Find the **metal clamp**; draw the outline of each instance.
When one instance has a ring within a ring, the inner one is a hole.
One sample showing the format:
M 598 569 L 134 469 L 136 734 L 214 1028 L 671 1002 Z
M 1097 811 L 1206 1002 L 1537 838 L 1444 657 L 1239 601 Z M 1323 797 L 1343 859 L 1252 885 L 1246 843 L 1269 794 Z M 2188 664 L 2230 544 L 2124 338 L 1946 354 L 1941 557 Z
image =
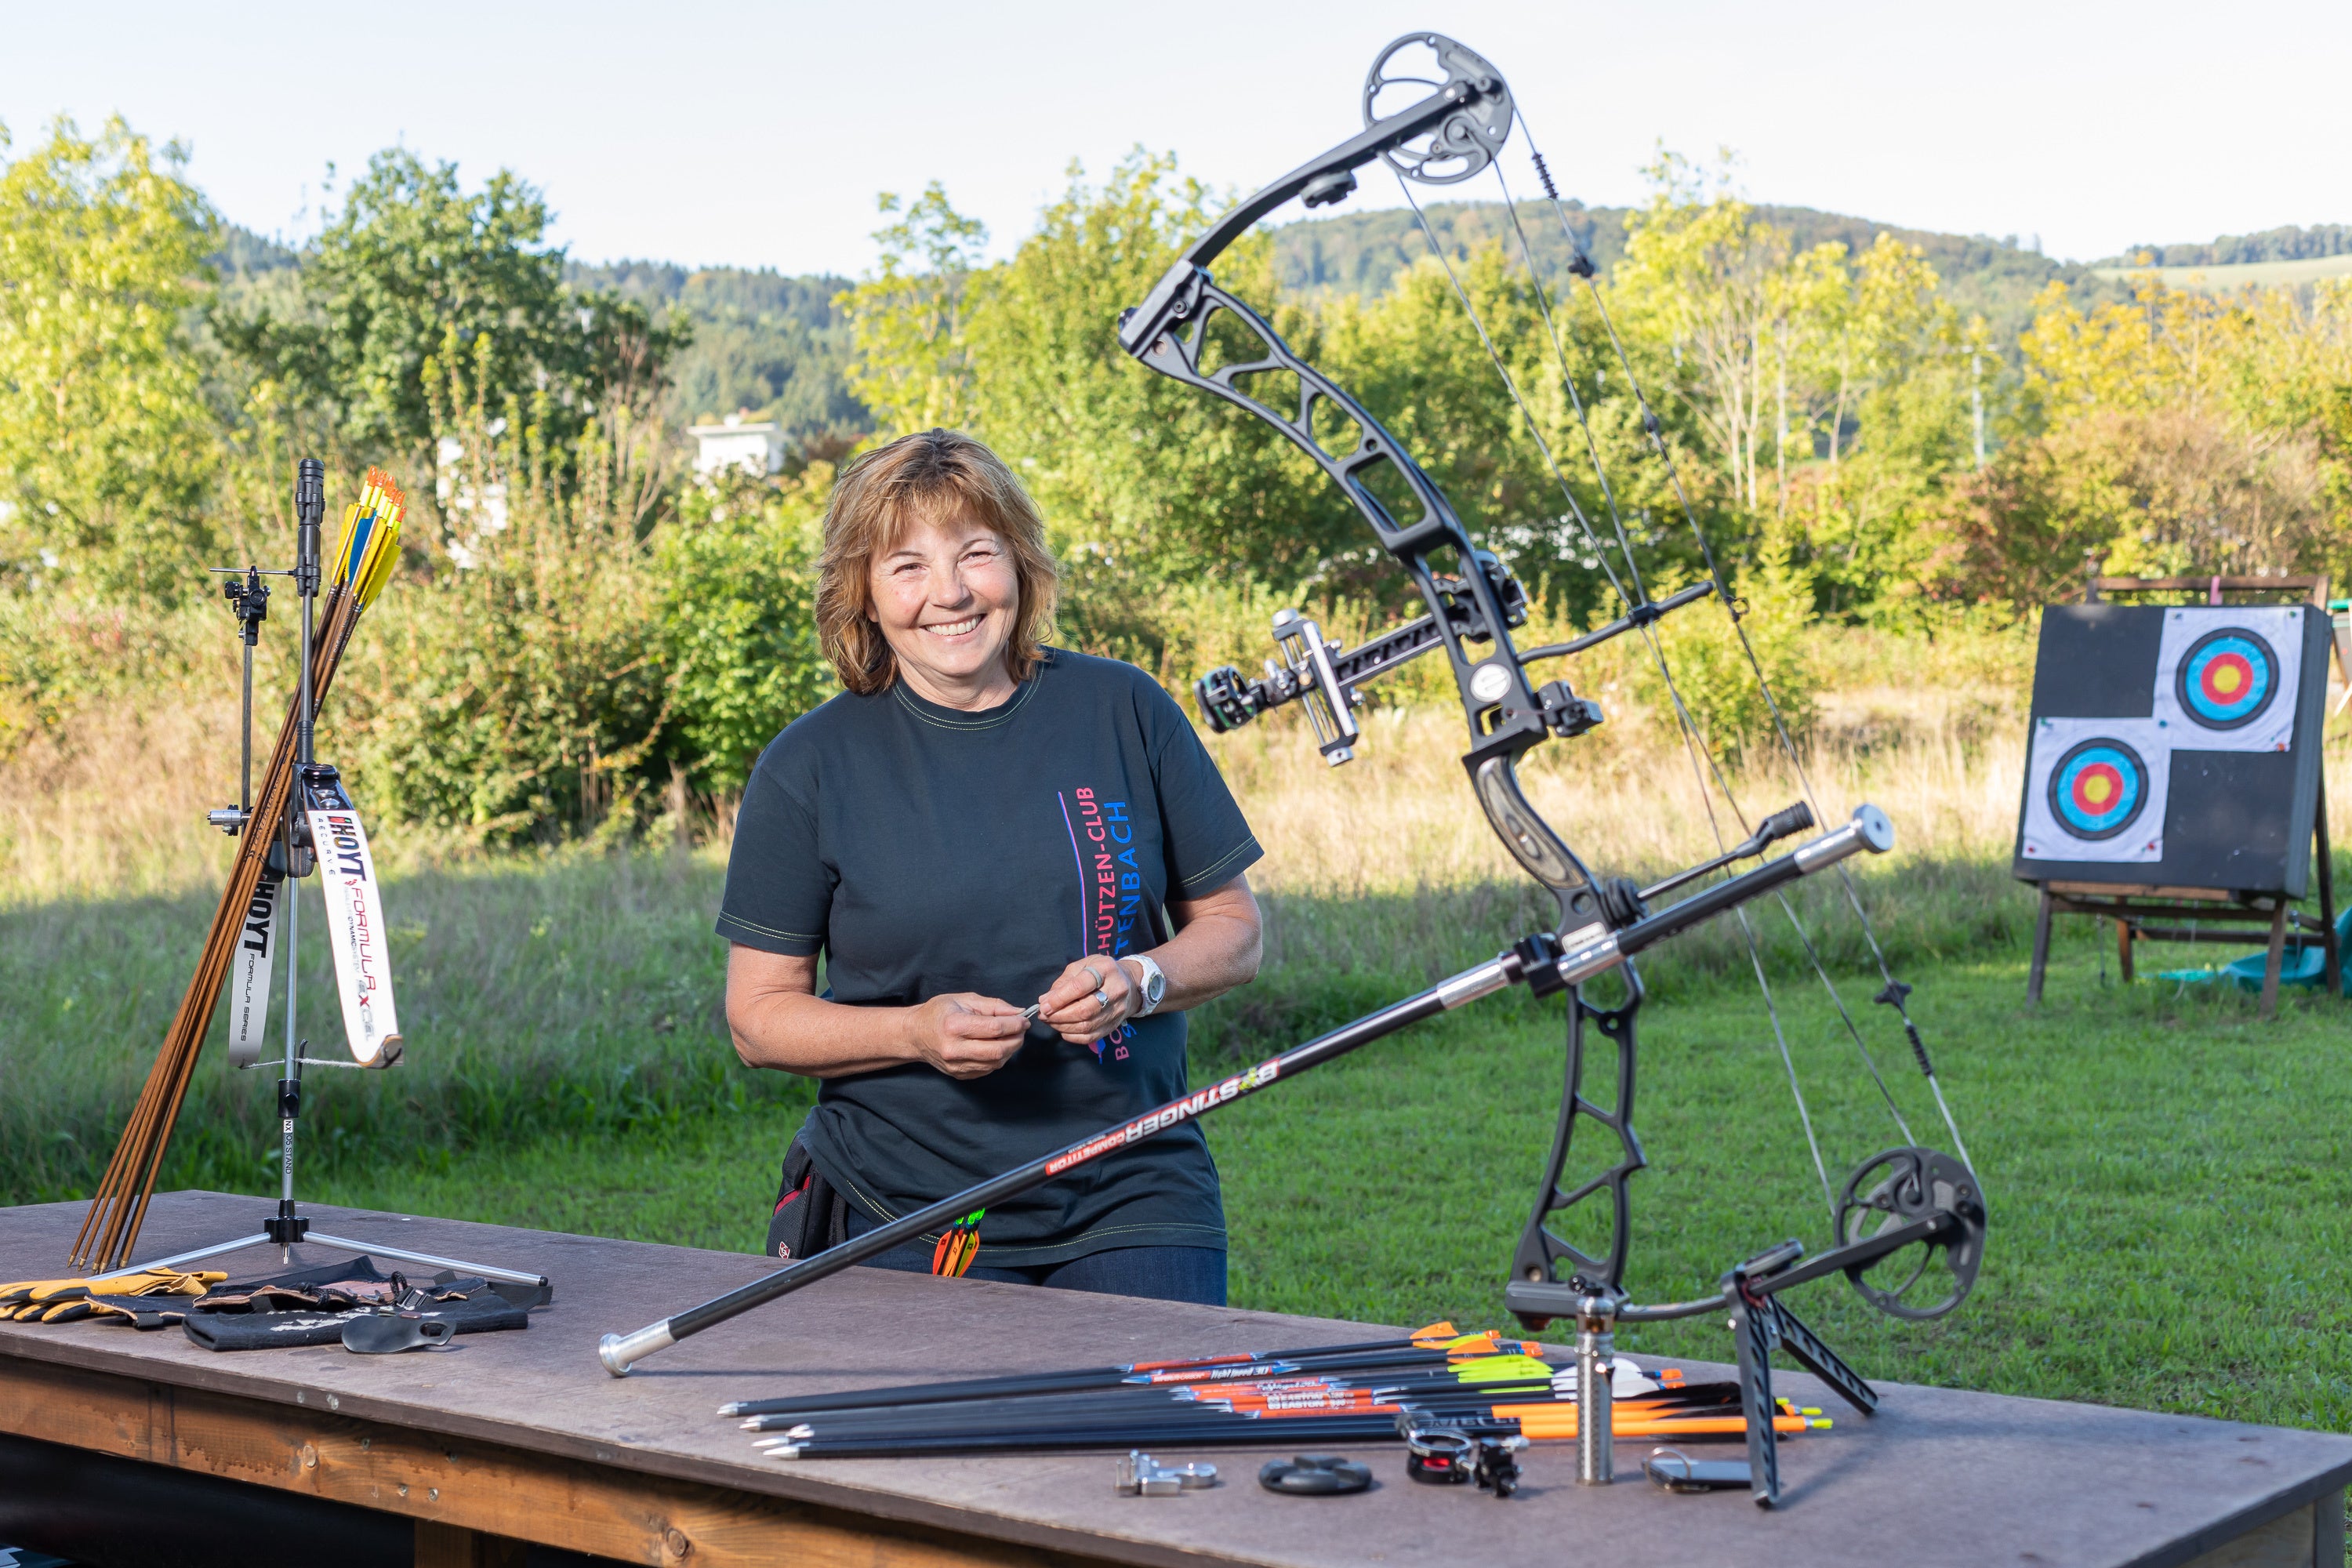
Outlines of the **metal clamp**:
M 1174 1467 L 1160 1466 L 1152 1457 L 1139 1450 L 1131 1450 L 1118 1460 L 1113 1489 L 1118 1494 L 1134 1496 L 1174 1496 L 1186 1489 L 1200 1489 L 1213 1487 L 1218 1481 L 1214 1465 L 1201 1463 Z

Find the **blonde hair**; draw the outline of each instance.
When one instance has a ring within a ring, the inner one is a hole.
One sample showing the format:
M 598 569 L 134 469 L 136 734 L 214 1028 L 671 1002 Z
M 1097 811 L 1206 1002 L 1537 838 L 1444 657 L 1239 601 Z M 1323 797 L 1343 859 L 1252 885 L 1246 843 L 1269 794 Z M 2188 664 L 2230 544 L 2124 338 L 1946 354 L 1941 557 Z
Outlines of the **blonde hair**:
M 1052 622 L 1060 573 L 1046 545 L 1042 517 L 1015 475 L 984 443 L 960 432 L 935 428 L 901 437 L 859 457 L 842 472 L 827 503 L 814 603 L 820 646 L 846 689 L 865 696 L 886 689 L 898 679 L 897 658 L 871 614 L 870 567 L 876 557 L 896 547 L 915 520 L 961 514 L 1003 540 L 1013 564 L 1019 591 L 1014 629 L 1004 654 L 1009 675 L 1017 681 L 1030 678 L 1042 658 L 1041 639 Z

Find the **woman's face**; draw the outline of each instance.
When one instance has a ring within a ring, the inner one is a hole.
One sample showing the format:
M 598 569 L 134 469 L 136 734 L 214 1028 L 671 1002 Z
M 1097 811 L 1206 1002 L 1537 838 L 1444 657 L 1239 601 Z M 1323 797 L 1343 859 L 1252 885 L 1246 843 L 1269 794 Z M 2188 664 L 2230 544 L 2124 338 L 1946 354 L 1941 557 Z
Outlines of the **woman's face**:
M 869 567 L 870 613 L 917 692 L 938 701 L 982 694 L 1008 678 L 1003 658 L 1019 611 L 1019 584 L 1006 543 L 989 529 L 958 512 L 914 522 L 898 545 L 875 558 Z

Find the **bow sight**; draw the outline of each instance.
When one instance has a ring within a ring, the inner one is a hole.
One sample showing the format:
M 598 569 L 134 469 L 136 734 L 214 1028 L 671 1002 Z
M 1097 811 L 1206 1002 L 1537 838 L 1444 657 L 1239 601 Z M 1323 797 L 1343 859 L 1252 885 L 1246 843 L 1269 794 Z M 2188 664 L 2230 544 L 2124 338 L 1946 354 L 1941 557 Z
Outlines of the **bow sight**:
M 1627 1180 L 1645 1163 L 1632 1121 L 1640 980 L 1632 961 L 1649 947 L 1860 853 L 1890 849 L 1893 827 L 1874 806 L 1792 851 L 1653 911 L 1649 902 L 1811 828 L 1815 813 L 1801 804 L 1762 821 L 1745 841 L 1650 887 L 1595 877 L 1523 795 L 1516 759 L 1543 742 L 1589 731 L 1602 715 L 1563 679 L 1533 684 L 1528 665 L 1576 653 L 1711 596 L 1738 615 L 1711 561 L 1707 582 L 1654 602 L 1636 586 L 1622 617 L 1568 643 L 1519 651 L 1510 635 L 1527 620 L 1525 593 L 1494 556 L 1478 549 L 1442 491 L 1366 408 L 1287 347 L 1260 314 L 1214 283 L 1208 266 L 1256 222 L 1295 197 L 1319 206 L 1355 189 L 1355 170 L 1381 158 L 1404 180 L 1450 184 L 1491 166 L 1516 118 L 1507 86 L 1487 61 L 1444 36 L 1417 32 L 1384 48 L 1366 79 L 1364 131 L 1240 204 L 1181 255 L 1118 326 L 1122 346 L 1149 368 L 1230 401 L 1272 425 L 1329 475 L 1418 588 L 1426 615 L 1347 650 L 1293 609 L 1274 618 L 1280 656 L 1259 680 L 1225 667 L 1202 677 L 1196 689 L 1206 722 L 1222 732 L 1292 700 L 1306 704 L 1323 754 L 1336 765 L 1352 758 L 1363 684 L 1423 653 L 1443 648 L 1455 678 L 1470 742 L 1463 760 L 1480 805 L 1510 854 L 1558 900 L 1559 920 L 1485 963 L 1218 1082 L 635 1333 L 604 1337 L 600 1358 L 613 1373 L 678 1340 L 1418 1022 L 1522 983 L 1538 995 L 1567 993 L 1569 1026 L 1562 1110 L 1537 1201 L 1515 1252 L 1505 1303 L 1531 1328 L 1565 1317 L 1579 1322 L 1581 1477 L 1605 1480 L 1610 1468 L 1607 1369 L 1614 1324 L 1727 1312 L 1737 1337 L 1755 1497 L 1767 1504 L 1779 1495 L 1769 1356 L 1783 1347 L 1864 1413 L 1876 1394 L 1778 1300 L 1793 1286 L 1842 1271 L 1874 1305 L 1902 1318 L 1937 1317 L 1967 1296 L 1981 1257 L 1986 1216 L 1979 1184 L 1961 1160 L 1906 1142 L 1864 1163 L 1834 1206 L 1835 1247 L 1811 1260 L 1790 1240 L 1734 1266 L 1713 1296 L 1652 1307 L 1633 1303 L 1623 1283 L 1630 1234 Z M 1605 1168 L 1581 1180 L 1567 1174 L 1580 1122 L 1609 1131 L 1616 1143 Z M 1584 1087 L 1588 1025 L 1616 1047 L 1614 1090 L 1601 1104 Z M 1613 970 L 1624 976 L 1625 1000 L 1606 1009 L 1586 1000 L 1581 983 Z M 1377 109 L 1392 88 L 1419 85 L 1428 92 L 1385 117 Z M 1393 68 L 1408 51 L 1426 52 L 1435 74 L 1410 76 Z M 1252 389 L 1254 377 L 1286 389 L 1278 403 Z M 1658 455 L 1672 462 L 1645 405 L 1644 422 Z M 1574 1219 L 1583 1246 L 1559 1234 Z M 1584 516 L 1563 481 L 1570 514 Z

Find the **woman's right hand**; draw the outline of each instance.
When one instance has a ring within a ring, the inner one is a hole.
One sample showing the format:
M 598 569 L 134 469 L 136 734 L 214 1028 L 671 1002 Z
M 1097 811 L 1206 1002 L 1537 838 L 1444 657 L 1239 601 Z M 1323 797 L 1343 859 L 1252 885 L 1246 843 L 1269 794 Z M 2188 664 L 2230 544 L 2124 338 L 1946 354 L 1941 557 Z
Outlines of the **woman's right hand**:
M 920 1058 L 953 1079 L 969 1079 L 985 1076 L 1002 1068 L 1022 1046 L 1029 1023 L 1024 1013 L 1003 1001 L 971 993 L 936 995 L 908 1011 L 908 1041 Z

